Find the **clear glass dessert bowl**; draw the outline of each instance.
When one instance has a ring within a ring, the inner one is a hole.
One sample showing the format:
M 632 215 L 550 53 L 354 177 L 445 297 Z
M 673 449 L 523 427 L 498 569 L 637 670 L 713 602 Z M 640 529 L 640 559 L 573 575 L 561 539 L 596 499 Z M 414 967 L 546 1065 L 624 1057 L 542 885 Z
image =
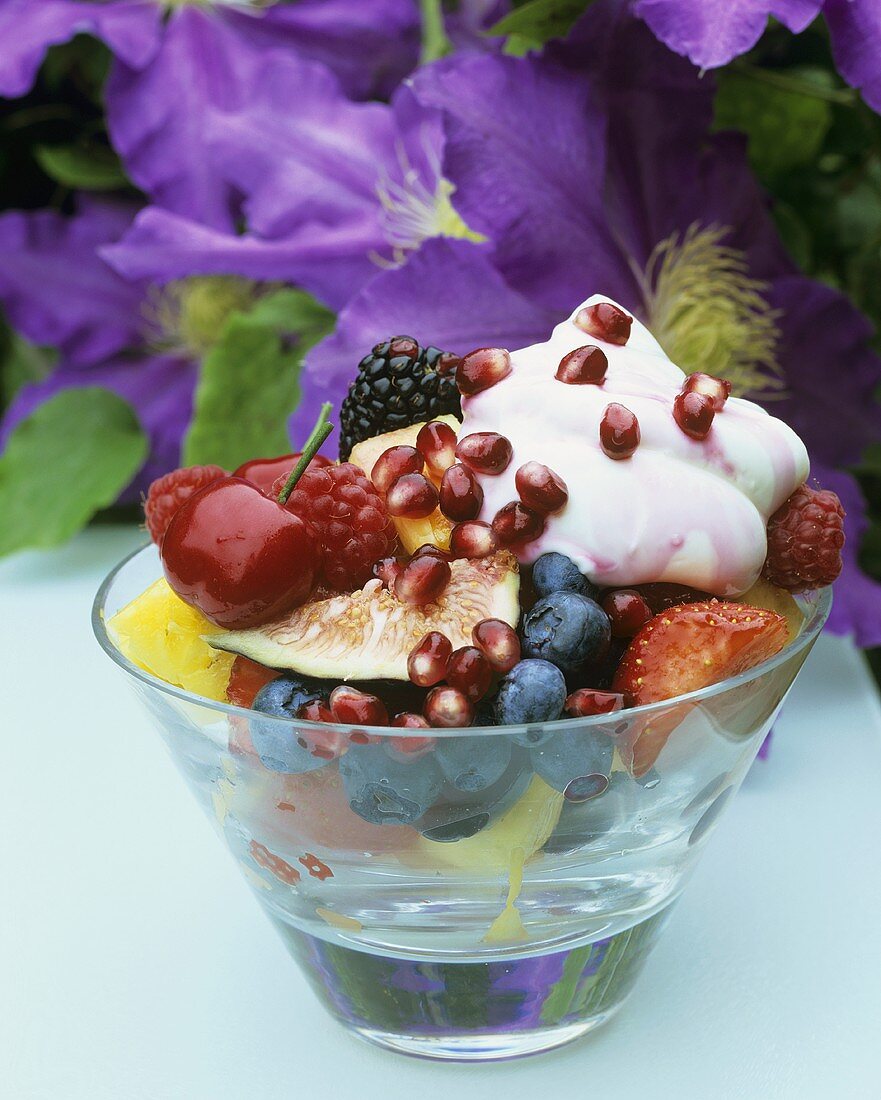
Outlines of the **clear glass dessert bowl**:
M 489 738 L 503 738 L 511 747 L 505 774 L 481 791 L 448 790 L 426 815 L 410 823 L 370 823 L 353 811 L 338 760 L 297 775 L 266 767 L 254 750 L 251 734 L 259 724 L 259 743 L 295 741 L 311 726 L 203 698 L 160 681 L 122 656 L 106 624 L 162 574 L 157 550 L 149 546 L 123 561 L 107 578 L 96 597 L 93 619 L 96 636 L 146 706 L 175 763 L 326 1009 L 356 1034 L 394 1050 L 435 1058 L 470 1060 L 503 1058 L 551 1049 L 595 1029 L 621 1007 L 716 823 L 744 777 L 827 616 L 832 598 L 829 589 L 797 597 L 805 621 L 799 633 L 777 656 L 737 676 L 676 699 L 608 714 L 543 724 L 430 731 L 437 745 L 457 737 L 465 761 Z M 400 767 L 402 740 L 428 731 L 320 725 L 321 736 L 360 748 L 369 738 L 375 759 L 388 760 L 391 775 Z M 535 746 L 562 744 L 587 760 L 580 779 L 557 791 L 532 768 Z M 664 726 L 665 745 L 651 770 L 635 778 L 626 766 L 639 735 Z

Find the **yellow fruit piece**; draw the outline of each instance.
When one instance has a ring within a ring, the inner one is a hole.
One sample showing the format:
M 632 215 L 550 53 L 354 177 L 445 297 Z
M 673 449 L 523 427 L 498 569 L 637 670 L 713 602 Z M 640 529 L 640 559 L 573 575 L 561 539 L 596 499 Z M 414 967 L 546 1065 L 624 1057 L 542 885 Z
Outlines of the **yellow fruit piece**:
M 121 610 L 111 619 L 108 628 L 122 654 L 139 667 L 167 683 L 216 701 L 226 701 L 226 689 L 235 655 L 211 648 L 202 636 L 222 633 L 222 628 L 216 626 L 178 597 L 163 578 L 155 582 L 147 590 Z
M 407 553 L 412 553 L 421 546 L 431 544 L 445 550 L 449 549 L 449 543 L 452 524 L 438 509 L 425 519 L 410 519 L 403 517 L 393 517 L 400 541 Z M 352 449 L 349 461 L 358 466 L 370 477 L 374 466 L 382 453 L 390 447 L 401 445 L 415 446 L 416 438 L 424 423 L 419 423 L 406 428 L 384 434 L 362 441 Z M 445 415 L 435 419 L 450 425 L 457 433 L 461 423 L 453 416 Z
M 786 620 L 789 633 L 789 642 L 798 636 L 804 623 L 804 615 L 791 593 L 760 578 L 748 591 L 738 598 L 738 602 L 751 606 L 773 611 L 783 616 Z
M 473 836 L 452 843 L 436 842 L 420 836 L 417 848 L 430 862 L 468 871 L 496 874 L 507 871 L 515 882 L 525 862 L 544 845 L 557 823 L 563 805 L 563 795 L 555 791 L 536 775 L 520 799 L 492 824 Z

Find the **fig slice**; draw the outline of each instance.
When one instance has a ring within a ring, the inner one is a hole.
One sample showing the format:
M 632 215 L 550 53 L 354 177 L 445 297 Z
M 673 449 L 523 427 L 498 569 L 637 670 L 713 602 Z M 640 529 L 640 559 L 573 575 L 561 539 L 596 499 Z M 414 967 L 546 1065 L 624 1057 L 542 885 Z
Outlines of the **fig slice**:
M 273 668 L 291 670 L 307 676 L 338 681 L 387 679 L 408 680 L 407 656 L 428 631 L 440 631 L 448 637 L 454 650 L 471 644 L 472 628 L 484 618 L 497 618 L 516 628 L 519 612 L 519 572 L 516 558 L 506 550 L 480 560 L 459 559 L 451 562 L 451 579 L 439 601 L 421 606 L 406 605 L 375 578 L 358 591 L 312 600 L 274 621 L 254 629 L 213 634 L 204 638 L 211 646 L 241 655 Z

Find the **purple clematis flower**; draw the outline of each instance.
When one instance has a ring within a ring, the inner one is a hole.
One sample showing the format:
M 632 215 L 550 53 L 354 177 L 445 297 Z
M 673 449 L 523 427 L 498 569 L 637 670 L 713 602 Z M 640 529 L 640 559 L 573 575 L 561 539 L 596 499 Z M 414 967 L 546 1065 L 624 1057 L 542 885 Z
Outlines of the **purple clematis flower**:
M 673 50 L 687 57 L 703 70 L 719 67 L 751 49 L 758 41 L 772 16 L 795 33 L 801 33 L 822 10 L 829 28 L 834 59 L 841 74 L 853 87 L 860 89 L 867 103 L 877 111 L 881 111 L 881 5 L 875 0 L 632 0 L 632 11 L 646 21 L 657 37 Z
M 803 437 L 812 453 L 815 476 L 839 492 L 849 512 L 847 560 L 831 625 L 865 645 L 881 643 L 881 586 L 860 573 L 855 561 L 866 510 L 858 486 L 844 467 L 855 462 L 866 443 L 881 436 L 881 408 L 871 398 L 881 379 L 881 363 L 869 347 L 870 327 L 844 296 L 800 275 L 780 243 L 762 192 L 747 167 L 743 140 L 737 135 L 708 135 L 713 85 L 657 43 L 642 24 L 621 15 L 619 4 L 601 2 L 592 7 L 569 41 L 544 59 L 485 56 L 449 59 L 416 78 L 418 98 L 443 115 L 446 144 L 444 175 L 456 188 L 456 205 L 466 222 L 489 238 L 486 244 L 428 242 L 399 269 L 376 275 L 341 313 L 337 331 L 309 357 L 307 377 L 316 394 L 338 396 L 361 354 L 375 341 L 400 330 L 459 354 L 487 341 L 517 347 L 540 337 L 589 293 L 599 290 L 629 303 L 682 365 L 732 376 L 743 389 L 760 391 Z
M 17 95 L 26 91 L 47 48 L 84 30 L 104 39 L 116 55 L 105 92 L 110 136 L 133 181 L 160 205 L 213 227 L 231 230 L 238 220 L 238 194 L 212 158 L 212 141 L 226 116 L 239 111 L 272 55 L 285 54 L 310 59 L 331 69 L 347 94 L 362 97 L 389 93 L 417 63 L 419 39 L 418 10 L 411 0 L 379 0 L 366 6 L 358 0 L 302 0 L 295 4 L 209 3 L 180 7 L 162 16 L 159 0 L 108 0 L 99 4 L 71 0 L 0 0 L 0 55 L 0 94 Z
M 0 424 L 0 450 L 16 424 L 52 395 L 70 387 L 96 385 L 112 390 L 132 405 L 150 439 L 150 458 L 122 499 L 135 501 L 151 480 L 179 464 L 181 439 L 191 416 L 199 353 L 191 325 L 188 338 L 180 324 L 186 304 L 185 292 L 172 289 L 163 293 L 144 280 L 126 282 L 99 257 L 98 248 L 118 238 L 130 225 L 135 210 L 131 206 L 83 200 L 75 216 L 67 218 L 53 212 L 10 212 L 0 216 L 0 246 L 5 260 L 0 267 L 0 300 L 13 327 L 33 343 L 55 346 L 60 359 L 48 379 L 21 388 Z

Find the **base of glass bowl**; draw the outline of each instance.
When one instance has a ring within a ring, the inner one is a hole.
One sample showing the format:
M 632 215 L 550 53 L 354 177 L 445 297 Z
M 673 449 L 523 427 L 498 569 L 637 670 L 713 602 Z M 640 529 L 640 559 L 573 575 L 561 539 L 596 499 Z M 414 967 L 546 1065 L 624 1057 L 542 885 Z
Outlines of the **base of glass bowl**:
M 427 960 L 377 955 L 308 935 L 286 923 L 274 922 L 325 1008 L 348 1029 L 369 1042 L 405 1054 L 437 1060 L 484 1061 L 513 1058 L 547 1051 L 579 1038 L 610 1020 L 628 996 L 668 914 L 669 908 L 618 933 L 559 952 L 490 959 Z

